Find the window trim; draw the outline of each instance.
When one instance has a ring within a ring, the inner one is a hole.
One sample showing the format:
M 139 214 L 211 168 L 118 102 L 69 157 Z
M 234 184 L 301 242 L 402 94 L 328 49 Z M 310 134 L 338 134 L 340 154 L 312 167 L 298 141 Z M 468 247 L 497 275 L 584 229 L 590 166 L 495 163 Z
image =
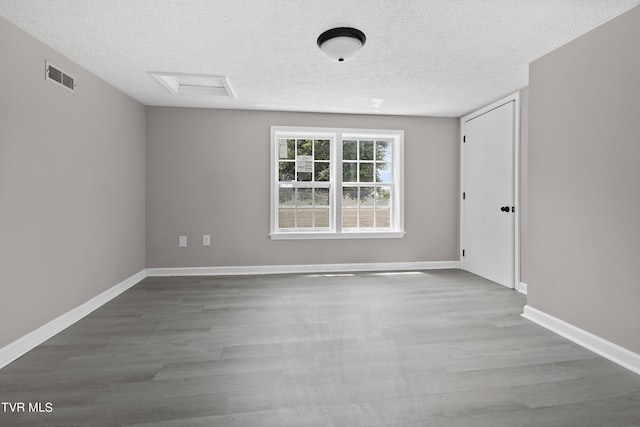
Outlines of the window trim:
M 272 240 L 336 239 L 387 238 L 401 238 L 405 235 L 404 224 L 404 130 L 390 130 L 343 128 L 308 127 L 286 126 L 271 126 L 270 149 L 270 231 L 269 235 Z M 330 195 L 330 223 L 334 228 L 329 230 L 319 230 L 315 229 L 290 231 L 276 230 L 279 204 L 276 199 L 278 180 L 278 170 L 277 140 L 288 137 L 293 138 L 307 137 L 311 139 L 325 138 L 331 140 L 331 159 L 341 159 L 331 161 L 330 165 L 332 177 Z M 393 223 L 391 229 L 384 229 L 380 231 L 373 229 L 354 230 L 344 231 L 341 224 L 342 200 L 338 193 L 342 193 L 342 141 L 349 138 L 360 139 L 368 138 L 375 139 L 391 139 L 393 146 L 392 171 L 392 181 L 394 188 L 392 195 Z

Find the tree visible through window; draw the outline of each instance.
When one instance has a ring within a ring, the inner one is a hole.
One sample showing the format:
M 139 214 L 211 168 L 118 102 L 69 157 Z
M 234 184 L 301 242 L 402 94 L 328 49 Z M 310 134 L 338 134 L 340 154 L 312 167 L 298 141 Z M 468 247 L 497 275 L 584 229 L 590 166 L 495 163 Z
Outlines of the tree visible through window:
M 279 157 L 278 162 L 278 190 L 279 194 L 278 225 L 280 229 L 313 228 L 330 228 L 330 210 L 329 196 L 331 185 L 330 163 L 331 159 L 330 150 L 330 139 L 312 139 L 280 138 L 278 142 Z
M 391 170 L 392 164 L 392 140 L 352 140 L 343 140 L 342 181 L 342 227 L 347 229 L 356 228 L 391 228 L 391 208 L 392 178 Z
M 403 133 L 399 131 L 355 131 L 347 129 L 301 128 L 272 127 L 272 206 L 271 237 L 302 234 L 307 237 L 316 232 L 325 237 L 338 234 L 361 235 L 365 233 L 402 233 L 402 175 L 401 164 Z

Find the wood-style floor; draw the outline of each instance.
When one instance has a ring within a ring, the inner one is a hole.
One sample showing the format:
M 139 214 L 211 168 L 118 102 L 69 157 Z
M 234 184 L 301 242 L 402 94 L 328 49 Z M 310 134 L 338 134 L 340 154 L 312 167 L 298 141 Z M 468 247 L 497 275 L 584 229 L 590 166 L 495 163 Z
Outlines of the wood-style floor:
M 149 278 L 0 371 L 0 401 L 52 403 L 52 412 L 10 414 L 0 409 L 0 426 L 369 426 L 388 425 L 421 426 L 640 426 L 640 377 L 520 317 L 526 297 L 458 269 L 406 273 L 371 273 L 340 275 L 294 275 L 200 278 Z

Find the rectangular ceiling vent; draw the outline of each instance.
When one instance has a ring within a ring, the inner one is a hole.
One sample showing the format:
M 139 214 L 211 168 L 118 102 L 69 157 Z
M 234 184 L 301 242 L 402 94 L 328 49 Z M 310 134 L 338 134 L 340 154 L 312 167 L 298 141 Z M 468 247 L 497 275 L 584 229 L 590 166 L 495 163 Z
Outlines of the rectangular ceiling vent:
M 159 72 L 149 72 L 167 91 L 174 95 L 180 95 L 201 97 L 216 96 L 225 96 L 235 98 L 235 94 L 226 76 L 194 74 Z
M 53 65 L 47 61 L 45 61 L 45 79 L 75 93 L 76 84 L 75 82 L 75 78 L 63 71 L 58 67 Z

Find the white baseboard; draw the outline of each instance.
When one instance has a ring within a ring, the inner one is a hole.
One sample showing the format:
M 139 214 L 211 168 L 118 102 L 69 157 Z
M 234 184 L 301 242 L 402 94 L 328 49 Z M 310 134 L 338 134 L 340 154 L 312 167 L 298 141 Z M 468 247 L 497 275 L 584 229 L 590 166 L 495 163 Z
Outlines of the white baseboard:
M 528 286 L 527 284 L 523 282 L 518 282 L 520 283 L 516 286 L 516 290 L 521 293 L 525 295 L 527 295 L 528 290 Z
M 527 305 L 524 308 L 523 317 L 560 335 L 594 352 L 599 355 L 608 359 L 640 375 L 640 355 L 566 322 L 539 310 Z
M 304 273 L 328 273 L 351 272 L 382 271 L 397 271 L 443 269 L 456 269 L 460 267 L 459 261 L 438 261 L 436 262 L 411 262 L 332 264 L 290 265 L 239 266 L 215 267 L 162 268 L 148 268 L 146 272 L 148 277 L 180 276 L 248 275 L 275 274 Z
M 102 293 L 73 309 L 0 349 L 0 369 L 73 324 L 133 286 L 138 283 L 146 277 L 146 270 L 142 270 Z

